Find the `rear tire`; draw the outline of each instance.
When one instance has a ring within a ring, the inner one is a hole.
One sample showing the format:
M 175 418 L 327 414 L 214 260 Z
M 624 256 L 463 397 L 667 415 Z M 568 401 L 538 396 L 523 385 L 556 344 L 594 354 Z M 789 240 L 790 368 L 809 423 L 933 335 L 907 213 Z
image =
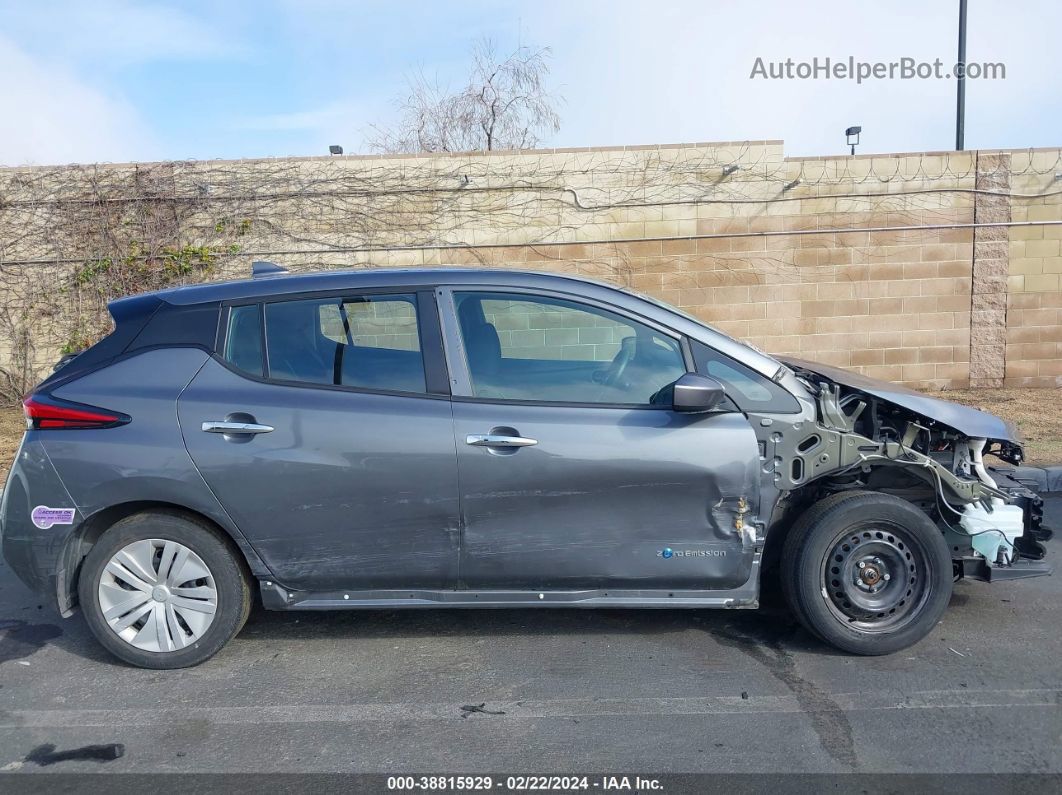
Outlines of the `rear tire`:
M 781 561 L 781 577 L 786 600 L 802 624 L 817 637 L 844 651 L 865 656 L 889 654 L 918 642 L 934 628 L 949 603 L 953 581 L 951 555 L 940 531 L 922 510 L 899 497 L 875 492 L 853 491 L 832 495 L 811 506 L 794 524 L 785 540 Z
M 212 657 L 245 625 L 251 606 L 250 578 L 236 552 L 208 526 L 176 512 L 154 511 L 135 514 L 116 523 L 99 537 L 82 564 L 78 585 L 79 600 L 89 627 L 99 642 L 119 659 L 142 668 L 173 669 L 196 665 Z

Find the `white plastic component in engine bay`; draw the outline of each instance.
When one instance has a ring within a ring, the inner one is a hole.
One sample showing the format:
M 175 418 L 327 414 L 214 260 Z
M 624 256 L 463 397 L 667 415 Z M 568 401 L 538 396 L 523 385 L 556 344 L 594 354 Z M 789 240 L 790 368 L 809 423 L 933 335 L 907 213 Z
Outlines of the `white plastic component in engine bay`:
M 1017 538 L 1024 534 L 1024 509 L 1015 505 L 1008 505 L 998 498 L 991 498 L 992 512 L 987 511 L 980 503 L 967 504 L 964 508 L 960 523 L 963 529 L 971 535 L 971 545 L 986 558 L 989 565 L 995 565 L 999 559 L 1001 550 L 1004 565 L 1009 565 L 1015 557 L 1014 543 Z

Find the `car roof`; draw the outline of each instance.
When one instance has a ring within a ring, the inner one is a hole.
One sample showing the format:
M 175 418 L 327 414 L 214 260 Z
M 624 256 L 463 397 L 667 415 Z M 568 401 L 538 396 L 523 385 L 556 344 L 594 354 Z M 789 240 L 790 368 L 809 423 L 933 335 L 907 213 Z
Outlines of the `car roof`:
M 384 268 L 293 273 L 281 272 L 254 278 L 169 288 L 153 294 L 168 303 L 179 305 L 269 297 L 281 295 L 379 287 L 419 287 L 440 284 L 454 285 L 463 284 L 565 288 L 570 290 L 578 285 L 623 292 L 621 288 L 596 280 L 562 274 L 506 269 L 490 269 L 454 266 L 450 267 Z

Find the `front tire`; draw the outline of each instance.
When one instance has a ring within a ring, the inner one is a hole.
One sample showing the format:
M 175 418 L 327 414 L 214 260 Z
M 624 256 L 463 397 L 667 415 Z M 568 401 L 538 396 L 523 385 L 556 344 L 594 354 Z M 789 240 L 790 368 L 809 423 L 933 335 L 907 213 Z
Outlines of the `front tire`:
M 197 665 L 217 653 L 245 624 L 251 605 L 250 580 L 241 562 L 225 541 L 209 527 L 175 512 L 155 511 L 136 514 L 123 519 L 104 532 L 91 549 L 82 566 L 78 586 L 79 600 L 87 622 L 96 639 L 115 656 L 138 667 L 158 669 L 173 669 Z
M 889 654 L 918 642 L 934 628 L 949 603 L 953 583 L 951 555 L 940 531 L 922 510 L 899 497 L 875 492 L 853 491 L 832 495 L 811 506 L 796 522 L 786 538 L 781 561 L 782 584 L 788 604 L 804 626 L 822 640 L 842 650 L 861 655 Z

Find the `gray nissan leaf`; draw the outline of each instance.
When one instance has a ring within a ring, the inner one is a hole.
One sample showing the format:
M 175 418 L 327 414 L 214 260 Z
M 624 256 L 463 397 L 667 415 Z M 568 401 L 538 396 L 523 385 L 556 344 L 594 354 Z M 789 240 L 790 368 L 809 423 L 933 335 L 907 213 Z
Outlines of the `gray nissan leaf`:
M 764 586 L 777 582 L 796 617 L 820 640 L 853 654 L 885 654 L 911 645 L 933 630 L 959 577 L 990 582 L 1048 574 L 1041 499 L 1004 464 L 1020 464 L 1023 449 L 1012 425 L 994 416 L 833 367 L 766 355 L 668 306 L 608 285 L 560 275 L 454 268 L 290 274 L 270 263 L 255 263 L 254 278 L 132 296 L 110 304 L 115 330 L 101 342 L 65 362 L 23 402 L 28 426 L 2 496 L 2 552 L 15 573 L 68 617 L 79 607 L 97 640 L 123 661 L 150 668 L 188 667 L 209 658 L 240 630 L 256 597 L 271 610 L 464 607 L 756 608 Z

